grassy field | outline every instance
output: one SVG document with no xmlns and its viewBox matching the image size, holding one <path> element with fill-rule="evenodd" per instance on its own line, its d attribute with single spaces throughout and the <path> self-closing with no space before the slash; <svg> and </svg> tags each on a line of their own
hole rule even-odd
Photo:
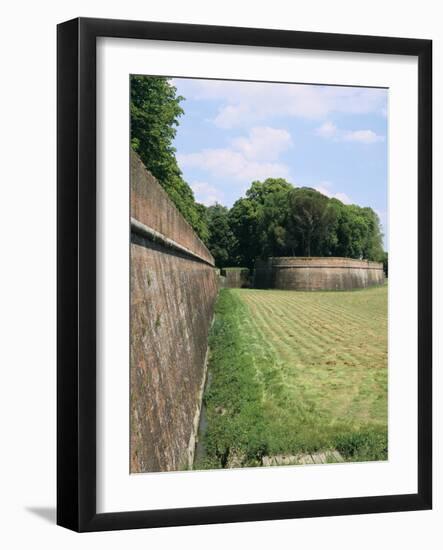
<svg viewBox="0 0 443 550">
<path fill-rule="evenodd" d="M 262 465 L 264 457 L 336 450 L 348 461 L 382 460 L 387 458 L 387 286 L 357 291 L 343 292 L 306 292 L 235 289 L 221 290 L 216 307 L 216 315 L 210 338 L 209 382 L 204 397 L 208 427 L 203 437 L 205 456 L 197 461 L 195 468 L 207 468 Z"/>
</svg>

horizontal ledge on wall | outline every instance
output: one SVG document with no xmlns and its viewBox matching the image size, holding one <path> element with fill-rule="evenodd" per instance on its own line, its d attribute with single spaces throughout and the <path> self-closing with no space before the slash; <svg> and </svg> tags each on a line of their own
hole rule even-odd
<svg viewBox="0 0 443 550">
<path fill-rule="evenodd" d="M 165 236 L 159 232 L 149 227 L 132 217 L 131 218 L 131 231 L 132 231 L 151 241 L 158 243 L 164 246 L 187 256 L 193 259 L 204 263 L 215 268 L 215 264 L 211 262 L 206 258 L 200 255 L 171 239 Z"/>
</svg>

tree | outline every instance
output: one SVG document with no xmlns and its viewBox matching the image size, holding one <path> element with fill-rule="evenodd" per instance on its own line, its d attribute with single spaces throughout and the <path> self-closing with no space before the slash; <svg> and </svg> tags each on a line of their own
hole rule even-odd
<svg viewBox="0 0 443 550">
<path fill-rule="evenodd" d="M 246 192 L 246 197 L 239 199 L 229 212 L 229 223 L 236 240 L 235 256 L 236 261 L 235 265 L 253 266 L 256 258 L 282 255 L 337 256 L 383 261 L 382 234 L 377 214 L 370 208 L 344 204 L 336 198 L 330 198 L 311 188 L 295 188 L 283 179 L 269 178 L 263 182 L 255 181 Z"/>
<path fill-rule="evenodd" d="M 261 249 L 260 256 L 265 257 L 283 255 L 287 252 L 287 230 L 286 226 L 288 194 L 294 187 L 283 179 L 276 179 L 268 178 L 262 185 L 262 191 L 256 200 L 260 201 L 261 207 L 259 211 L 258 222 L 258 232 Z"/>
<path fill-rule="evenodd" d="M 382 262 L 384 258 L 384 252 L 382 242 L 383 234 L 381 230 L 380 221 L 378 215 L 370 207 L 361 208 L 361 216 L 365 219 L 366 227 L 366 232 L 363 249 L 363 257 L 372 260 Z"/>
<path fill-rule="evenodd" d="M 273 195 L 289 192 L 294 186 L 282 178 L 268 178 L 263 182 L 257 181 L 253 181 L 250 187 L 246 192 L 246 197 L 252 201 L 262 205 Z"/>
<path fill-rule="evenodd" d="M 298 254 L 306 256 L 317 255 L 324 255 L 328 252 L 331 228 L 335 225 L 336 217 L 336 210 L 330 206 L 330 199 L 312 188 L 293 188 L 288 195 L 288 213 L 287 224 L 290 238 L 292 245 L 293 254 L 297 251 Z"/>
<path fill-rule="evenodd" d="M 220 204 L 216 204 L 206 209 L 207 220 L 209 233 L 208 242 L 208 247 L 215 260 L 216 267 L 226 267 L 231 265 L 235 265 L 235 259 L 233 256 L 236 242 L 234 235 L 229 226 L 228 209 Z"/>
<path fill-rule="evenodd" d="M 367 230 L 363 219 L 360 212 L 361 209 L 355 205 L 345 205 L 338 211 L 337 238 L 336 255 L 339 256 L 355 258 L 363 258 L 364 241 Z"/>
<path fill-rule="evenodd" d="M 176 134 L 176 128 L 179 124 L 178 119 L 183 113 L 180 103 L 184 98 L 176 95 L 176 88 L 169 84 L 166 78 L 141 76 L 131 76 L 131 144 L 133 148 L 139 155 L 145 165 L 158 180 L 167 186 L 172 184 L 175 177 L 180 177 L 180 170 L 175 158 L 175 150 L 172 144 Z"/>
<path fill-rule="evenodd" d="M 230 228 L 235 238 L 235 244 L 233 252 L 234 265 L 252 268 L 256 257 L 260 255 L 260 246 L 258 234 L 258 205 L 249 199 L 245 198 L 241 198 L 234 203 L 234 206 L 230 209 L 228 218 Z"/>
<path fill-rule="evenodd" d="M 179 119 L 184 112 L 180 104 L 185 99 L 181 96 L 177 96 L 177 90 L 165 77 L 131 76 L 131 101 L 130 105 L 131 125 L 131 146 L 139 155 L 144 164 L 157 179 L 183 216 L 203 240 L 208 239 L 208 230 L 190 187 L 184 180 L 176 159 L 173 144 Z"/>
<path fill-rule="evenodd" d="M 383 269 L 386 277 L 388 277 L 388 272 L 389 256 L 388 252 L 384 252 L 383 257 L 383 261 L 382 259 L 383 265 Z"/>
<path fill-rule="evenodd" d="M 252 268 L 257 257 L 276 254 L 282 252 L 285 248 L 285 237 L 286 231 L 284 225 L 287 195 L 293 186 L 282 178 L 268 178 L 264 182 L 254 181 L 246 193 L 246 197 L 236 201 L 229 213 L 229 223 L 236 240 L 236 247 L 235 252 L 237 265 L 241 265 Z"/>
<path fill-rule="evenodd" d="M 379 219 L 377 215 L 372 209 L 367 207 L 363 208 L 356 205 L 341 205 L 343 206 L 338 212 L 338 221 L 336 230 L 337 236 L 336 253 L 334 255 L 355 258 L 363 258 L 376 261 L 382 261 L 383 257 L 382 235 Z"/>
</svg>

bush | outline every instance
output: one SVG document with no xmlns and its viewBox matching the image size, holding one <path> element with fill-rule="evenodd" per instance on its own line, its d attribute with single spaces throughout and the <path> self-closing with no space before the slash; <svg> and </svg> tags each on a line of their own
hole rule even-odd
<svg viewBox="0 0 443 550">
<path fill-rule="evenodd" d="M 356 432 L 351 432 L 338 436 L 336 440 L 336 448 L 345 458 L 356 462 L 363 461 L 386 460 L 388 456 L 388 444 L 387 433 L 385 429 L 367 428 L 369 429 L 362 429 Z"/>
</svg>

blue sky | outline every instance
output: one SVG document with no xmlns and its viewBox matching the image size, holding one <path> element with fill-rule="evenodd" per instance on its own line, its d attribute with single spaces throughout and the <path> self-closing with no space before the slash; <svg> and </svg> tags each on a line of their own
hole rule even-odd
<svg viewBox="0 0 443 550">
<path fill-rule="evenodd" d="M 387 231 L 387 112 L 388 90 L 351 87 L 188 79 L 172 79 L 179 94 L 187 98 L 181 103 L 185 113 L 181 118 L 174 145 L 177 150 L 177 159 L 185 179 L 191 186 L 198 201 L 208 205 L 217 202 L 230 207 L 246 190 L 254 180 L 263 180 L 269 177 L 283 177 L 296 186 L 310 186 L 329 196 L 334 196 L 346 203 L 372 207 L 379 214 L 385 234 Z"/>
</svg>

